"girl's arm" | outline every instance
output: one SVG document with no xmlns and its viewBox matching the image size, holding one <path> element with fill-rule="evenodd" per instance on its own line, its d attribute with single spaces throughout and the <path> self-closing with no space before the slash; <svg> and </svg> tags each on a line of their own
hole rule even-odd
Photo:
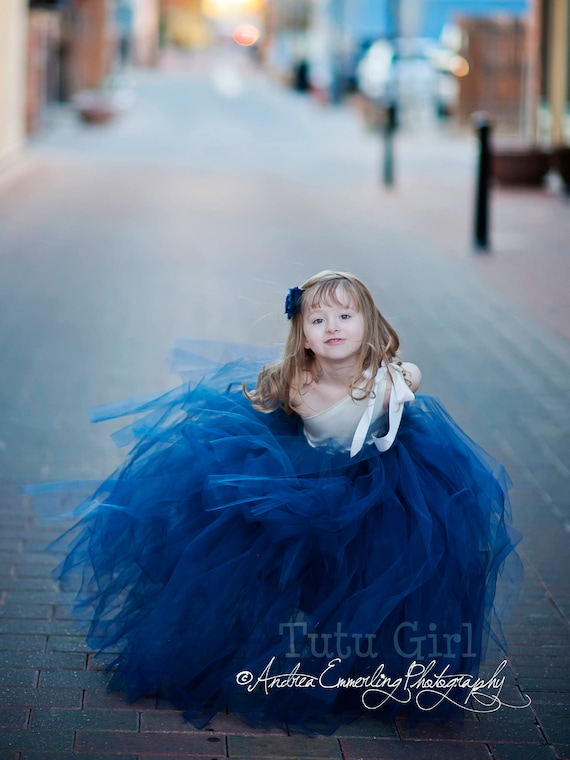
<svg viewBox="0 0 570 760">
<path fill-rule="evenodd" d="M 413 392 L 415 392 L 419 387 L 421 383 L 422 377 L 421 371 L 417 365 L 412 363 L 407 362 L 403 362 L 402 367 L 405 379 Z"/>
</svg>

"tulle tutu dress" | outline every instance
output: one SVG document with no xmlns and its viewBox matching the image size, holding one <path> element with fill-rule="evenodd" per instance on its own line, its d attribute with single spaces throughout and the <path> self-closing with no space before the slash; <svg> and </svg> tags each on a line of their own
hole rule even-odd
<svg viewBox="0 0 570 760">
<path fill-rule="evenodd" d="M 503 643 L 495 602 L 498 576 L 517 574 L 516 537 L 508 523 L 508 478 L 501 466 L 482 450 L 457 425 L 435 398 L 411 393 L 396 370 L 382 368 L 377 377 L 378 398 L 388 370 L 395 379 L 387 416 L 378 409 L 377 399 L 347 400 L 305 422 L 295 415 L 257 412 L 241 391 L 242 381 L 252 387 L 268 354 L 246 346 L 223 346 L 226 358 L 214 360 L 221 346 L 196 342 L 178 346 L 173 355 L 184 384 L 160 396 L 96 409 L 94 420 L 137 414 L 135 421 L 114 435 L 117 443 L 131 448 L 124 464 L 74 510 L 79 522 L 56 542 L 69 550 L 56 575 L 64 589 L 77 591 L 75 614 L 93 650 L 115 652 L 109 689 L 123 691 L 130 701 L 151 693 L 167 699 L 197 726 L 205 726 L 214 714 L 227 709 L 251 724 L 325 732 L 358 715 L 398 712 L 448 713 L 466 700 L 466 687 L 457 680 L 445 700 L 426 685 L 428 676 L 477 675 L 489 635 Z M 85 484 L 57 484 L 32 487 L 36 505 L 61 511 L 61 498 L 72 498 Z"/>
</svg>

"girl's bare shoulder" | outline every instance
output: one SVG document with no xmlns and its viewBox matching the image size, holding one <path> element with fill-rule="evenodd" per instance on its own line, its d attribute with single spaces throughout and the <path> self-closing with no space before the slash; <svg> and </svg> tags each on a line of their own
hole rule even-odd
<svg viewBox="0 0 570 760">
<path fill-rule="evenodd" d="M 315 413 L 310 404 L 310 400 L 314 393 L 314 389 L 316 382 L 311 373 L 306 370 L 303 374 L 303 384 L 301 388 L 291 387 L 289 394 L 289 404 L 294 411 L 302 417 L 308 417 Z"/>
</svg>

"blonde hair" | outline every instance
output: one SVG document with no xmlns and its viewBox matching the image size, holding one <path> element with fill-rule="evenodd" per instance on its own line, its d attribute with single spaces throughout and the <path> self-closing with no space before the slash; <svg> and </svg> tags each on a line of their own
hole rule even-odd
<svg viewBox="0 0 570 760">
<path fill-rule="evenodd" d="M 379 311 L 369 290 L 356 276 L 343 272 L 325 270 L 312 277 L 300 286 L 301 291 L 300 308 L 292 317 L 283 359 L 275 364 L 264 368 L 259 374 L 256 388 L 250 392 L 243 388 L 245 394 L 258 410 L 269 412 L 281 407 L 289 414 L 294 411 L 290 404 L 291 391 L 299 395 L 306 384 L 307 372 L 315 383 L 319 381 L 318 363 L 312 350 L 305 348 L 305 338 L 303 328 L 303 316 L 307 309 L 316 308 L 324 303 L 345 306 L 352 305 L 364 317 L 364 331 L 358 366 L 357 376 L 350 390 L 353 397 L 356 389 L 359 398 L 371 396 L 377 368 L 383 363 L 387 365 L 396 359 L 399 346 L 399 338 L 394 329 Z M 369 367 L 374 370 L 363 385 L 355 386 Z M 339 289 L 346 298 L 349 303 L 342 303 L 339 299 Z"/>
</svg>

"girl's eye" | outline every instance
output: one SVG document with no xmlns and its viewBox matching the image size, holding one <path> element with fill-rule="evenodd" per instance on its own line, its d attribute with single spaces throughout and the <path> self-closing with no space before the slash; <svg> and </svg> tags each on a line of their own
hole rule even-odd
<svg viewBox="0 0 570 760">
<path fill-rule="evenodd" d="M 317 318 L 313 320 L 313 324 L 319 324 L 324 321 L 323 320 L 322 318 Z"/>
<path fill-rule="evenodd" d="M 345 319 L 344 320 L 352 318 L 350 314 L 342 314 L 341 317 L 341 319 Z"/>
</svg>

